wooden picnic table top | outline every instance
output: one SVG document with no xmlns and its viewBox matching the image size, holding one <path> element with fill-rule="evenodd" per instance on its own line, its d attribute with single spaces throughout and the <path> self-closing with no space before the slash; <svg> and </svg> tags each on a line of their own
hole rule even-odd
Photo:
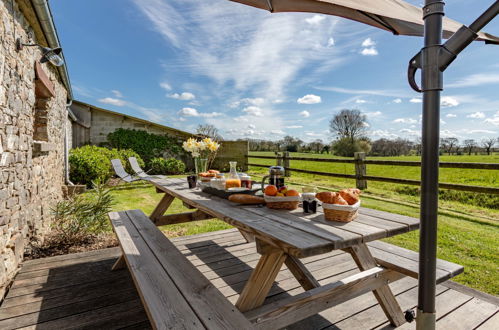
<svg viewBox="0 0 499 330">
<path fill-rule="evenodd" d="M 351 222 L 344 223 L 325 220 L 321 208 L 314 214 L 304 214 L 301 209 L 291 211 L 285 210 L 274 210 L 259 206 L 238 205 L 227 200 L 203 192 L 197 189 L 189 189 L 185 179 L 168 178 L 150 180 L 158 189 L 204 212 L 220 219 L 244 231 L 251 233 L 260 240 L 284 250 L 287 254 L 301 258 L 324 253 L 338 249 L 342 249 L 410 231 L 419 229 L 419 220 L 411 217 L 360 207 L 358 218 Z"/>
</svg>

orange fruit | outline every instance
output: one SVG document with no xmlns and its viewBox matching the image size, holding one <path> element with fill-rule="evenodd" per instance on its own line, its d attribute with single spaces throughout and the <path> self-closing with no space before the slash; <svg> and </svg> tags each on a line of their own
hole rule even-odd
<svg viewBox="0 0 499 330">
<path fill-rule="evenodd" d="M 276 196 L 276 195 L 278 191 L 277 187 L 273 185 L 270 185 L 266 187 L 264 193 L 269 196 Z"/>
<path fill-rule="evenodd" d="M 299 196 L 299 192 L 293 189 L 289 190 L 288 190 L 285 195 L 288 196 Z"/>
</svg>

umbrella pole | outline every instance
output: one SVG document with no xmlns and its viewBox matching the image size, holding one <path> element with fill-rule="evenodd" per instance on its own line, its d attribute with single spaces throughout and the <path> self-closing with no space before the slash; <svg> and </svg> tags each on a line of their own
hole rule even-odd
<svg viewBox="0 0 499 330">
<path fill-rule="evenodd" d="M 421 73 L 423 97 L 422 130 L 421 192 L 420 225 L 419 267 L 418 292 L 417 329 L 435 329 L 436 258 L 437 242 L 438 187 L 439 153 L 440 101 L 440 93 L 443 88 L 442 72 L 440 71 L 438 61 L 441 44 L 442 28 L 442 23 L 444 12 L 444 2 L 437 0 L 426 0 L 423 10 L 424 26 L 424 47 L 421 54 L 422 69 Z"/>
</svg>

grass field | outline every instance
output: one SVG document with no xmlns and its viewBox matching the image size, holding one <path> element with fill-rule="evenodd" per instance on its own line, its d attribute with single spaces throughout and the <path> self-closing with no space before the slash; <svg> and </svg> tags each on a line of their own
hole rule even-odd
<svg viewBox="0 0 499 330">
<path fill-rule="evenodd" d="M 499 218 L 499 195 L 483 194 L 446 190 L 442 190 L 440 197 L 442 207 L 465 211 L 478 215 L 483 215 L 493 218 Z M 439 173 L 441 182 L 459 184 L 492 187 L 499 187 L 499 174 L 497 170 L 485 170 L 442 168 Z M 378 196 L 410 202 L 419 203 L 418 187 L 389 183 L 368 181 L 368 188 L 365 192 Z M 416 180 L 420 179 L 420 167 L 372 165 L 367 165 L 367 175 Z M 355 187 L 355 180 L 351 179 L 334 178 L 315 175 L 292 172 L 289 182 L 328 187 Z M 296 161 L 290 160 L 290 168 L 305 169 L 315 171 L 345 174 L 355 174 L 354 164 L 328 163 L 305 161 Z M 499 154 L 494 155 L 446 156 L 441 157 L 441 162 L 468 162 L 499 163 Z M 421 157 L 413 156 L 403 156 L 399 157 L 368 157 L 368 159 L 419 161 Z M 291 157 L 340 158 L 336 156 L 304 153 L 291 153 Z M 250 158 L 249 162 L 264 165 L 276 165 L 275 160 L 267 159 Z M 252 175 L 261 176 L 267 172 L 267 168 L 251 167 L 249 171 Z M 251 152 L 250 155 L 274 156 L 273 152 Z"/>
<path fill-rule="evenodd" d="M 497 295 L 499 294 L 499 261 L 497 257 L 499 253 L 499 246 L 496 241 L 499 236 L 499 222 L 486 220 L 469 215 L 461 215 L 442 211 L 439 216 L 438 257 L 447 260 L 461 264 L 465 266 L 465 272 L 454 279 L 456 281 L 481 291 Z M 147 184 L 133 184 L 113 189 L 113 194 L 116 200 L 115 210 L 141 209 L 148 214 L 152 211 L 163 195 L 158 194 L 153 187 Z M 230 228 L 226 223 L 218 220 L 208 220 L 183 224 L 163 226 L 162 229 L 170 236 L 187 235 Z M 365 207 L 418 217 L 419 211 L 418 206 L 404 205 L 383 201 L 364 195 L 362 202 Z M 418 232 L 416 231 L 386 239 L 391 243 L 418 251 Z M 167 213 L 183 212 L 187 211 L 178 200 L 175 200 Z"/>
</svg>

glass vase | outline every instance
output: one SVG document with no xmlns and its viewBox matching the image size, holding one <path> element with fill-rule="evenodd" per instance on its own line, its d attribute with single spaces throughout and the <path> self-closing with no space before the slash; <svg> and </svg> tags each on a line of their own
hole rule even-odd
<svg viewBox="0 0 499 330">
<path fill-rule="evenodd" d="M 195 170 L 196 174 L 202 173 L 207 171 L 207 166 L 208 160 L 205 158 L 196 157 L 194 158 Z"/>
</svg>

